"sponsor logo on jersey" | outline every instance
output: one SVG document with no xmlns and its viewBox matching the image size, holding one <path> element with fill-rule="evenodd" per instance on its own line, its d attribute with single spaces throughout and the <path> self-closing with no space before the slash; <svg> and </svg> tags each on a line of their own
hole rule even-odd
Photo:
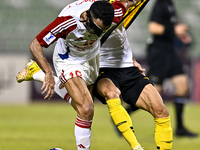
<svg viewBox="0 0 200 150">
<path fill-rule="evenodd" d="M 43 39 L 48 45 L 53 42 L 56 38 L 53 34 L 49 32 Z"/>
</svg>

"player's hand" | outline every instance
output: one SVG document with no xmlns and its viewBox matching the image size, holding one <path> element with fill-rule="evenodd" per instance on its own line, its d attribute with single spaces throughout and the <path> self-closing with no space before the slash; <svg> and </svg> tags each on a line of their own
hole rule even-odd
<svg viewBox="0 0 200 150">
<path fill-rule="evenodd" d="M 144 74 L 145 70 L 146 69 L 143 69 L 141 65 L 135 60 L 133 60 L 133 63 L 136 68 L 137 66 L 139 70 L 145 77 L 145 72 Z"/>
<path fill-rule="evenodd" d="M 179 36 L 178 35 L 179 40 L 181 40 L 184 44 L 188 44 L 192 43 L 192 38 L 187 32 L 186 34 Z"/>
<path fill-rule="evenodd" d="M 42 94 L 46 94 L 47 95 L 43 98 L 46 99 L 50 100 L 54 93 L 54 89 L 55 83 L 54 79 L 53 74 L 46 73 L 45 76 L 43 83 L 43 85 L 41 89 L 42 90 Z"/>
<path fill-rule="evenodd" d="M 175 32 L 177 36 L 181 36 L 186 34 L 188 30 L 188 26 L 184 24 L 177 24 L 175 27 Z"/>
</svg>

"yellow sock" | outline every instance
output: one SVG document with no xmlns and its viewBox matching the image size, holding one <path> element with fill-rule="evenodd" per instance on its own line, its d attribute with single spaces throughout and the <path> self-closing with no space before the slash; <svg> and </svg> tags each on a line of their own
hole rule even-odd
<svg viewBox="0 0 200 150">
<path fill-rule="evenodd" d="M 170 116 L 169 116 L 165 118 L 155 118 L 155 141 L 157 145 L 157 148 L 160 150 L 170 150 L 172 146 L 172 142 L 173 138 L 172 135 L 172 131 L 170 119 Z"/>
<path fill-rule="evenodd" d="M 119 130 L 130 145 L 133 150 L 135 146 L 140 145 L 137 140 L 134 133 L 131 119 L 129 115 L 126 110 L 122 107 L 120 99 L 109 99 L 111 100 L 107 100 L 107 103 L 111 117 L 112 117 L 113 121 Z"/>
</svg>

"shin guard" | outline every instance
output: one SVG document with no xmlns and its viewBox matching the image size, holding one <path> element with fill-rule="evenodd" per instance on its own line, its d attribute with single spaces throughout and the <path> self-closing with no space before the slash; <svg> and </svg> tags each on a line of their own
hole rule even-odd
<svg viewBox="0 0 200 150">
<path fill-rule="evenodd" d="M 112 117 L 113 121 L 119 130 L 130 145 L 133 150 L 135 146 L 140 145 L 137 140 L 134 133 L 131 119 L 126 110 L 122 107 L 120 99 L 109 99 L 111 100 L 107 100 L 107 103 L 111 117 Z"/>
<path fill-rule="evenodd" d="M 170 150 L 172 146 L 172 139 L 173 141 L 172 131 L 170 119 L 170 116 L 169 116 L 165 118 L 156 118 L 155 121 L 155 141 L 157 145 L 157 149 L 162 150 Z"/>
</svg>

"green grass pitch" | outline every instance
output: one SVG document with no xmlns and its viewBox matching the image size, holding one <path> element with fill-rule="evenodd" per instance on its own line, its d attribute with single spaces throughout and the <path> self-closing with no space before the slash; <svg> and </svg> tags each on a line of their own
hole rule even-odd
<svg viewBox="0 0 200 150">
<path fill-rule="evenodd" d="M 0 105 L 0 150 L 48 150 L 54 147 L 59 147 L 65 150 L 76 150 L 74 131 L 74 125 L 76 118 L 76 113 L 68 103 L 54 103 L 44 100 L 44 103 L 35 103 L 23 106 L 17 105 Z M 116 134 L 108 112 L 107 106 L 99 103 L 95 102 L 95 113 L 92 128 L 91 150 L 127 150 L 131 149 L 127 142 Z M 154 142 L 154 124 L 153 117 L 148 113 L 142 110 L 139 110 L 131 115 L 137 138 L 145 150 L 156 150 L 156 146 Z M 184 116 L 186 125 L 190 130 L 198 132 L 200 134 L 200 105 L 188 104 L 186 107 Z M 200 149 L 200 135 L 198 138 L 174 137 L 172 150 L 195 150 Z M 166 104 L 169 109 L 171 117 L 173 130 L 175 127 L 175 122 L 173 107 L 172 103 L 168 103 Z"/>
</svg>

